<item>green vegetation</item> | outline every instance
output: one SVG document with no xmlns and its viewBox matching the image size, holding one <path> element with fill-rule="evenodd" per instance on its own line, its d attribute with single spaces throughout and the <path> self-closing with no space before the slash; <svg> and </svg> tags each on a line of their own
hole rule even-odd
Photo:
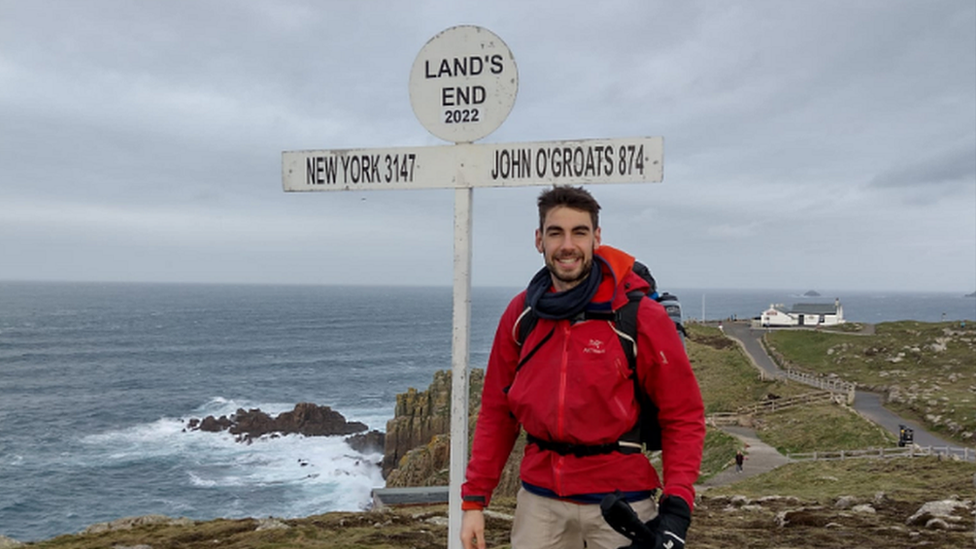
<svg viewBox="0 0 976 549">
<path fill-rule="evenodd" d="M 784 330 L 771 332 L 766 336 L 769 348 L 787 365 L 800 370 L 827 375 L 832 374 L 865 388 L 883 393 L 887 396 L 886 406 L 904 416 L 918 420 L 931 430 L 961 443 L 972 444 L 976 433 L 976 325 L 970 321 L 963 326 L 958 322 L 923 323 L 911 321 L 878 324 L 874 335 L 851 335 L 834 332 L 803 330 Z"/>
<path fill-rule="evenodd" d="M 718 429 L 709 427 L 706 433 L 701 471 L 698 481 L 700 483 L 716 475 L 732 464 L 737 450 L 742 448 L 742 443 L 736 438 Z"/>
<path fill-rule="evenodd" d="M 801 548 L 839 547 L 851 536 L 852 528 L 868 528 L 878 536 L 891 527 L 903 528 L 905 519 L 924 502 L 956 495 L 964 497 L 971 493 L 976 464 L 924 458 L 867 459 L 792 463 L 765 474 L 708 490 L 692 524 L 697 547 L 729 547 L 729 539 L 742 539 L 740 545 L 762 549 L 787 546 Z M 334 513 L 280 521 L 287 529 L 256 530 L 260 523 L 253 519 L 208 521 L 186 526 L 144 526 L 99 534 L 62 536 L 27 546 L 39 549 L 99 549 L 148 545 L 155 549 L 209 549 L 217 546 L 226 549 L 445 549 L 447 540 L 446 505 L 437 505 L 364 513 Z M 879 492 L 883 501 L 896 502 L 882 507 L 877 518 L 872 516 L 856 526 L 831 530 L 820 527 L 796 530 L 795 538 L 787 544 L 774 537 L 790 535 L 791 529 L 771 528 L 772 517 L 757 523 L 752 515 L 729 512 L 721 507 L 709 509 L 708 501 L 724 496 L 741 495 L 755 499 L 765 496 L 795 497 L 804 502 L 819 502 L 831 521 L 842 523 L 853 520 L 839 518 L 838 511 L 831 511 L 833 500 L 842 496 L 852 496 L 861 500 L 877 501 Z M 510 522 L 502 517 L 489 514 L 486 518 L 486 535 L 489 547 L 507 549 Z M 514 508 L 514 498 L 496 498 L 491 505 L 495 512 L 510 514 Z M 972 533 L 962 532 L 939 546 L 962 547 L 958 542 Z M 894 546 L 889 538 L 882 538 L 875 544 L 858 546 L 876 549 Z M 817 535 L 819 541 L 804 542 L 806 532 Z M 893 515 L 879 524 L 883 511 Z"/>
<path fill-rule="evenodd" d="M 778 381 L 761 381 L 759 371 L 751 362 L 739 345 L 715 328 L 701 325 L 688 326 L 687 351 L 700 386 L 705 404 L 706 414 L 721 412 L 733 412 L 740 407 L 766 400 L 769 395 L 787 397 L 809 392 L 809 388 L 797 384 Z"/>
<path fill-rule="evenodd" d="M 954 494 L 964 497 L 972 492 L 973 476 L 976 472 L 976 465 L 970 462 L 940 461 L 935 457 L 916 457 L 918 458 L 858 459 L 836 461 L 796 462 L 778 468 L 770 472 L 729 485 L 710 489 L 708 496 L 740 494 L 750 497 L 760 497 L 768 495 L 792 496 L 805 500 L 824 501 L 844 495 L 871 498 L 878 492 L 883 492 L 889 497 L 897 499 L 920 500 L 943 498 Z"/>
<path fill-rule="evenodd" d="M 774 447 L 782 454 L 832 450 L 853 450 L 884 447 L 893 447 L 897 442 L 896 437 L 880 427 L 849 410 L 829 402 L 795 407 L 762 416 L 757 434 L 766 443 Z"/>
<path fill-rule="evenodd" d="M 737 438 L 726 433 L 717 428 L 707 427 L 703 450 L 703 456 L 698 483 L 702 483 L 716 475 L 732 465 L 737 450 L 742 448 L 743 444 Z M 662 471 L 661 452 L 652 452 L 647 455 L 660 475 Z"/>
<path fill-rule="evenodd" d="M 409 547 L 446 548 L 446 528 L 434 527 L 424 528 L 423 515 L 416 517 L 404 513 L 390 512 L 386 513 L 332 513 L 300 519 L 279 521 L 290 528 L 255 530 L 259 525 L 255 519 L 219 520 L 198 523 L 192 526 L 145 526 L 96 534 L 60 537 L 30 545 L 39 549 L 94 549 L 148 545 L 155 549 L 191 549 L 219 547 L 225 549 L 398 549 Z M 433 516 L 444 513 L 425 508 L 425 515 Z"/>
</svg>

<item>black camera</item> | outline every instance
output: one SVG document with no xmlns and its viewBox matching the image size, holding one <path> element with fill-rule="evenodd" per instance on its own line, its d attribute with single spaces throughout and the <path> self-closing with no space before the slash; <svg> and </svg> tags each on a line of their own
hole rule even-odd
<svg viewBox="0 0 976 549">
<path fill-rule="evenodd" d="M 607 523 L 616 531 L 634 542 L 643 543 L 653 543 L 654 533 L 645 523 L 641 521 L 629 503 L 625 500 L 619 490 L 605 496 L 600 505 L 602 514 Z"/>
</svg>

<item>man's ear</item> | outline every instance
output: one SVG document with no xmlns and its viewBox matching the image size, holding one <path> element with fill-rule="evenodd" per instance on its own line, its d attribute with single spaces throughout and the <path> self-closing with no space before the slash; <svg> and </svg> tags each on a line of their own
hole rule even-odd
<svg viewBox="0 0 976 549">
<path fill-rule="evenodd" d="M 540 229 L 535 229 L 535 243 L 538 253 L 544 253 L 544 250 L 542 240 L 542 234 Z"/>
<path fill-rule="evenodd" d="M 594 249 L 598 249 L 601 244 L 601 228 L 597 227 L 594 232 L 595 240 L 595 244 Z"/>
</svg>

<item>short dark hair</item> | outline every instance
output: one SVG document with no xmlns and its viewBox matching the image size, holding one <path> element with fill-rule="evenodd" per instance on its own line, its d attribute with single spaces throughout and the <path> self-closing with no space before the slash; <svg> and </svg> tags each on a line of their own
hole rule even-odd
<svg viewBox="0 0 976 549">
<path fill-rule="evenodd" d="M 540 230 L 544 230 L 545 219 L 549 211 L 559 206 L 563 206 L 590 213 L 594 231 L 599 227 L 599 215 L 600 205 L 588 191 L 581 187 L 563 186 L 555 185 L 550 189 L 545 190 L 538 196 L 539 226 Z"/>
</svg>

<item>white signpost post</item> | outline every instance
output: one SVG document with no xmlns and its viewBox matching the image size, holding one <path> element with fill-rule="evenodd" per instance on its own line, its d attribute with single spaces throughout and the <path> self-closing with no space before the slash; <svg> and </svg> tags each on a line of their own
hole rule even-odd
<svg viewBox="0 0 976 549">
<path fill-rule="evenodd" d="M 435 136 L 456 144 L 448 146 L 290 151 L 282 153 L 282 181 L 285 192 L 369 190 L 396 190 L 446 188 L 455 189 L 451 432 L 448 548 L 460 548 L 461 490 L 467 460 L 468 420 L 468 370 L 470 321 L 472 198 L 474 187 L 513 187 L 518 186 L 658 182 L 663 181 L 663 137 L 648 137 L 574 140 L 501 144 L 472 144 L 497 129 L 512 110 L 517 92 L 518 76 L 514 58 L 505 43 L 490 31 L 476 26 L 454 26 L 435 36 L 421 50 L 412 67 L 409 87 L 412 107 L 420 122 Z"/>
</svg>

